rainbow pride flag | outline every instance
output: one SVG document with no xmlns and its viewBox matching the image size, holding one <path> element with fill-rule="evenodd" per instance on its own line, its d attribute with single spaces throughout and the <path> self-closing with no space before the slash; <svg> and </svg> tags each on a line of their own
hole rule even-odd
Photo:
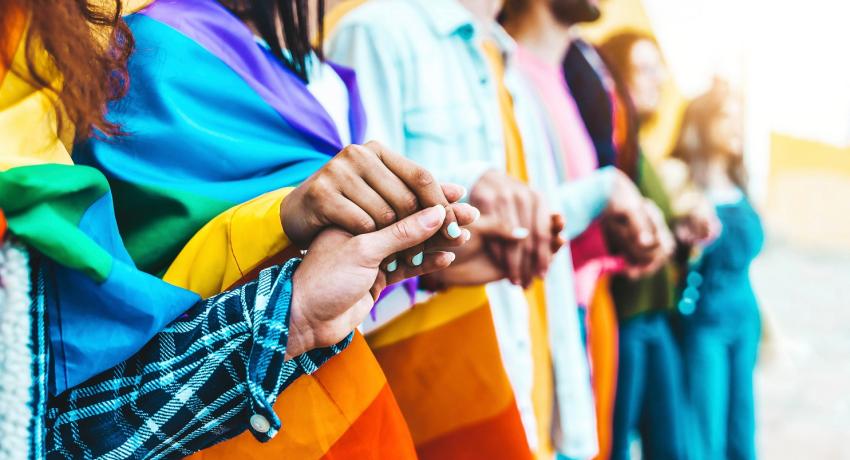
<svg viewBox="0 0 850 460">
<path fill-rule="evenodd" d="M 132 259 L 144 270 L 185 285 L 205 296 L 227 288 L 273 260 L 286 256 L 284 245 L 266 247 L 269 239 L 285 239 L 277 213 L 287 187 L 298 185 L 343 149 L 337 127 L 303 82 L 260 44 L 245 24 L 214 0 L 160 0 L 126 19 L 135 37 L 137 49 L 129 64 L 130 93 L 111 107 L 109 117 L 130 135 L 107 141 L 93 140 L 76 148 L 76 161 L 95 166 L 106 175 L 114 192 L 118 223 Z M 197 454 L 200 458 L 386 458 L 403 459 L 416 457 L 410 434 L 379 365 L 361 336 L 356 335 L 350 346 L 312 375 L 301 377 L 278 398 L 275 408 L 284 426 L 273 440 L 262 445 L 246 434 Z M 362 143 L 365 121 L 353 71 L 333 65 L 349 93 L 351 140 Z M 269 222 L 268 226 L 246 227 L 233 220 L 240 212 L 259 213 L 257 221 Z M 229 247 L 241 255 L 226 258 L 209 253 L 208 247 Z M 208 271 L 211 282 L 188 280 Z M 263 206 L 241 207 L 240 203 L 259 203 Z"/>
</svg>

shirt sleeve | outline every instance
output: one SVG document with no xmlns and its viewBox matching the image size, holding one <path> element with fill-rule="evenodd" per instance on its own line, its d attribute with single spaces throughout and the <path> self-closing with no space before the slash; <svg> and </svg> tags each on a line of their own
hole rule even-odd
<svg viewBox="0 0 850 460">
<path fill-rule="evenodd" d="M 606 208 L 613 191 L 616 171 L 611 165 L 597 170 L 592 174 L 577 180 L 567 182 L 560 185 L 558 192 L 558 201 L 560 205 L 560 210 L 566 218 L 566 230 L 568 239 L 573 239 L 584 232 L 590 225 Z"/>
<path fill-rule="evenodd" d="M 293 259 L 282 266 L 274 266 L 262 271 L 258 279 L 233 290 L 201 302 L 161 332 L 139 352 L 127 361 L 52 400 L 49 411 L 48 456 L 113 458 L 160 456 L 168 458 L 185 456 L 238 434 L 247 427 L 259 441 L 268 441 L 284 428 L 272 407 L 278 395 L 300 375 L 308 374 L 349 345 L 352 335 L 332 347 L 314 350 L 291 360 L 285 361 L 293 274 L 301 260 Z"/>
<path fill-rule="evenodd" d="M 263 263 L 281 253 L 291 244 L 283 230 L 280 215 L 281 202 L 294 188 L 285 188 L 264 194 L 243 204 L 231 208 L 215 217 L 192 237 L 169 267 L 163 278 L 167 282 L 193 291 L 205 298 L 219 293 L 232 286 Z"/>
<path fill-rule="evenodd" d="M 325 51 L 328 58 L 355 70 L 362 100 L 368 119 L 366 138 L 380 142 L 399 154 L 406 155 L 404 89 L 410 78 L 406 73 L 405 58 L 395 39 L 386 37 L 387 33 L 370 24 L 355 22 L 347 22 L 340 25 L 332 34 L 326 44 Z M 483 174 L 498 165 L 483 161 L 448 162 L 445 166 L 433 167 L 431 172 L 441 181 L 461 185 L 469 191 Z M 445 152 L 435 152 L 435 157 L 442 157 Z"/>
</svg>

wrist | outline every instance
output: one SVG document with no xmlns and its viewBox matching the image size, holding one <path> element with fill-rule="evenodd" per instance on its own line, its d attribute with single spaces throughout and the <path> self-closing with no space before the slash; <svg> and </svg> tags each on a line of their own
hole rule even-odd
<svg viewBox="0 0 850 460">
<path fill-rule="evenodd" d="M 307 309 L 298 286 L 296 270 L 296 275 L 293 279 L 293 289 L 290 308 L 289 333 L 285 358 L 287 360 L 291 359 L 315 348 L 315 336 L 309 320 L 305 313 Z"/>
</svg>

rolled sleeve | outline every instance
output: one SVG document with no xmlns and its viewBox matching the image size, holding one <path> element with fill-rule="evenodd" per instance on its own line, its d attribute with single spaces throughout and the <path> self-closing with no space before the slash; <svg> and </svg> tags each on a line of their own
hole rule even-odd
<svg viewBox="0 0 850 460">
<path fill-rule="evenodd" d="M 577 180 L 567 182 L 559 186 L 558 194 L 560 209 L 566 219 L 566 231 L 568 239 L 573 239 L 584 232 L 590 225 L 607 207 L 613 190 L 616 176 L 616 171 L 614 167 L 609 166 L 597 170 L 587 176 Z"/>
<path fill-rule="evenodd" d="M 335 346 L 312 351 L 285 361 L 293 274 L 301 260 L 294 258 L 282 266 L 274 266 L 262 271 L 257 280 L 199 303 L 160 333 L 132 358 L 51 400 L 48 415 L 49 435 L 48 458 L 72 458 L 95 457 L 118 458 L 156 456 L 171 457 L 185 456 L 235 436 L 248 428 L 259 441 L 271 440 L 283 427 L 272 407 L 279 394 L 300 376 L 314 372 L 326 361 L 340 352 L 351 342 L 351 335 Z"/>
</svg>

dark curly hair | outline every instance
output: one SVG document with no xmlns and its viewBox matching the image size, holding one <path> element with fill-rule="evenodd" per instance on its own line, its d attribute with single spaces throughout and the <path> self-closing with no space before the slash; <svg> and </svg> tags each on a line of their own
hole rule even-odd
<svg viewBox="0 0 850 460">
<path fill-rule="evenodd" d="M 95 1 L 79 0 L 0 0 L 0 50 L 14 50 L 20 40 L 16 32 L 22 19 L 28 23 L 22 38 L 26 63 L 24 68 L 13 67 L 13 54 L 0 52 L 5 68 L 39 88 L 53 94 L 59 133 L 69 121 L 74 127 L 75 139 L 80 140 L 90 136 L 96 130 L 108 136 L 121 134 L 120 127 L 105 118 L 107 102 L 123 97 L 129 85 L 126 65 L 134 45 L 130 30 L 122 18 L 122 1 L 118 0 L 108 7 L 96 6 Z"/>
</svg>

